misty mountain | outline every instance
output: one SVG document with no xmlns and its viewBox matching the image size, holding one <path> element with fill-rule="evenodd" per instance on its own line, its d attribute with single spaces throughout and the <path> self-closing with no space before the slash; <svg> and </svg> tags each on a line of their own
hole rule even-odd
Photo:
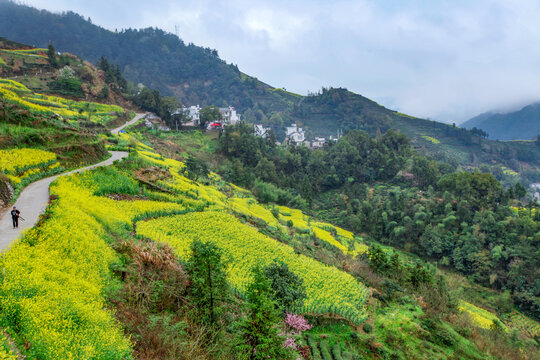
<svg viewBox="0 0 540 360">
<path fill-rule="evenodd" d="M 534 138 L 540 134 L 540 103 L 535 103 L 524 107 L 520 110 L 506 113 L 487 112 L 472 118 L 460 125 L 464 128 L 469 129 L 474 127 L 479 128 L 485 131 L 489 134 L 489 138 L 495 140 L 529 140 Z"/>
<path fill-rule="evenodd" d="M 464 129 L 450 125 L 414 117 L 388 109 L 365 97 L 342 88 L 329 88 L 304 96 L 273 87 L 240 71 L 236 65 L 230 64 L 220 58 L 216 50 L 185 43 L 175 35 L 156 28 L 111 31 L 95 25 L 81 15 L 71 12 L 57 14 L 4 0 L 0 0 L 0 35 L 19 42 L 46 48 L 51 42 L 60 52 L 69 52 L 95 63 L 103 55 L 113 64 L 118 65 L 123 75 L 134 84 L 141 83 L 166 95 L 174 95 L 185 105 L 201 105 L 234 106 L 242 114 L 243 120 L 249 123 L 261 123 L 280 129 L 294 122 L 305 128 L 307 137 L 336 135 L 337 131 L 356 129 L 363 130 L 374 136 L 390 129 L 400 131 L 409 137 L 418 151 L 432 156 L 437 159 L 470 166 L 488 162 L 518 168 L 517 161 L 540 162 L 539 148 L 528 144 L 504 144 L 483 139 Z"/>
</svg>

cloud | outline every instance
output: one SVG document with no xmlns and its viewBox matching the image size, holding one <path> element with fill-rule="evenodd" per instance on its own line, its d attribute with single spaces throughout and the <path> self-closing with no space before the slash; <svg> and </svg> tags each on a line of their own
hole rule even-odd
<svg viewBox="0 0 540 360">
<path fill-rule="evenodd" d="M 173 33 L 177 27 L 184 41 L 215 48 L 226 61 L 238 64 L 242 70 L 270 84 L 305 94 L 325 86 L 343 86 L 397 110 L 419 116 L 457 123 L 486 110 L 511 107 L 540 99 L 540 82 L 536 81 L 540 70 L 540 28 L 537 24 L 540 13 L 540 3 L 535 0 L 508 1 L 504 0 L 448 1 L 413 0 L 405 2 L 397 0 L 338 0 L 330 2 L 315 0 L 300 0 L 293 2 L 282 0 L 268 1 L 231 0 L 227 1 L 191 0 L 174 1 L 170 0 L 142 1 L 98 0 L 91 2 L 79 0 L 28 0 L 31 5 L 57 11 L 70 9 L 92 18 L 93 22 L 111 29 L 157 26 Z"/>
</svg>

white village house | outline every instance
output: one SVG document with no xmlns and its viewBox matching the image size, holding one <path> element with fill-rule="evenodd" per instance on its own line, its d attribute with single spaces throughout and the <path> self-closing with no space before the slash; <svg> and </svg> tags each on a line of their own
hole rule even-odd
<svg viewBox="0 0 540 360">
<path fill-rule="evenodd" d="M 191 126 L 200 126 L 200 112 L 202 108 L 198 105 L 193 105 L 189 107 L 184 107 L 181 109 L 177 109 L 173 114 L 178 114 L 182 112 L 185 114 L 191 119 L 186 125 Z M 221 125 L 235 125 L 240 121 L 240 117 L 237 113 L 234 107 L 230 106 L 229 107 L 219 108 L 222 118 L 220 122 Z"/>
<path fill-rule="evenodd" d="M 295 145 L 297 146 L 302 144 L 305 140 L 305 131 L 301 128 L 297 127 L 296 123 L 291 125 L 292 126 L 286 127 L 286 141 L 290 144 Z"/>
<path fill-rule="evenodd" d="M 176 110 L 173 114 L 178 114 L 182 112 L 188 116 L 191 120 L 184 125 L 191 126 L 199 126 L 200 124 L 200 112 L 201 108 L 197 105 L 195 105 L 188 107 L 184 107 L 181 109 Z"/>
<path fill-rule="evenodd" d="M 223 124 L 231 125 L 235 125 L 236 124 L 240 121 L 240 117 L 237 113 L 234 107 L 230 106 L 229 107 L 223 108 L 219 108 L 219 110 L 222 115 L 222 120 Z"/>
<path fill-rule="evenodd" d="M 315 149 L 324 147 L 324 146 L 327 142 L 326 138 L 321 137 L 317 137 L 312 140 L 311 147 Z"/>
<path fill-rule="evenodd" d="M 271 129 L 272 128 L 266 127 L 265 128 L 263 124 L 255 124 L 254 126 L 254 130 L 255 136 L 261 137 L 263 138 L 267 138 Z"/>
</svg>

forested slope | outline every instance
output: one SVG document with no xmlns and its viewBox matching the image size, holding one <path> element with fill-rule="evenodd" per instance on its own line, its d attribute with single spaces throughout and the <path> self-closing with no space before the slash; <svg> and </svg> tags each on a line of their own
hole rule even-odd
<svg viewBox="0 0 540 360">
<path fill-rule="evenodd" d="M 540 103 L 535 103 L 525 106 L 519 110 L 505 113 L 487 113 L 479 115 L 463 123 L 460 126 L 468 129 L 474 127 L 480 128 L 487 132 L 491 139 L 506 140 L 531 140 L 536 138 L 540 133 Z"/>
<path fill-rule="evenodd" d="M 283 126 L 295 122 L 304 126 L 307 130 L 308 137 L 336 135 L 338 130 L 366 130 L 372 137 L 391 128 L 401 131 L 411 138 L 415 147 L 424 154 L 430 154 L 439 159 L 469 166 L 478 166 L 485 163 L 508 167 L 518 172 L 532 164 L 535 168 L 540 162 L 540 150 L 530 143 L 502 144 L 483 139 L 476 134 L 449 125 L 412 117 L 389 110 L 362 96 L 343 89 L 325 89 L 308 96 L 302 96 L 277 89 L 241 72 L 237 67 L 220 59 L 216 51 L 185 43 L 174 35 L 152 28 L 139 30 L 129 29 L 110 31 L 93 24 L 81 16 L 72 12 L 57 14 L 4 0 L 0 0 L 0 12 L 4 15 L 4 21 L 0 22 L 0 33 L 14 40 L 46 48 L 51 40 L 58 50 L 71 52 L 93 62 L 104 56 L 112 63 L 118 66 L 123 75 L 134 84 L 143 83 L 150 88 L 160 90 L 163 95 L 175 95 L 184 105 L 233 105 L 242 113 L 244 121 L 274 125 L 279 139 L 283 137 Z"/>
</svg>

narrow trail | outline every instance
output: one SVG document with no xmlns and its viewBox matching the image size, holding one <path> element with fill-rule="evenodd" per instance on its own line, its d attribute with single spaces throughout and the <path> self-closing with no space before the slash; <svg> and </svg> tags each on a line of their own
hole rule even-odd
<svg viewBox="0 0 540 360">
<path fill-rule="evenodd" d="M 144 117 L 147 114 L 142 113 L 138 113 L 134 118 L 127 122 L 123 125 L 117 128 L 111 130 L 111 133 L 114 135 L 118 135 L 120 131 L 124 129 L 126 127 L 135 123 Z"/>
<path fill-rule="evenodd" d="M 13 229 L 10 213 L 11 207 L 8 208 L 4 213 L 0 213 L 0 252 L 3 251 L 26 230 L 32 228 L 37 223 L 40 215 L 47 209 L 49 198 L 49 185 L 59 177 L 80 172 L 101 166 L 106 166 L 110 165 L 115 161 L 128 157 L 128 152 L 115 151 L 111 151 L 112 156 L 108 159 L 102 162 L 61 174 L 39 180 L 27 186 L 21 193 L 14 206 L 21 211 L 21 215 L 26 221 L 19 220 L 19 228 Z M 131 125 L 143 118 L 144 114 L 137 114 L 134 118 L 118 128 L 111 130 L 112 134 L 116 135 L 127 126 Z"/>
</svg>

